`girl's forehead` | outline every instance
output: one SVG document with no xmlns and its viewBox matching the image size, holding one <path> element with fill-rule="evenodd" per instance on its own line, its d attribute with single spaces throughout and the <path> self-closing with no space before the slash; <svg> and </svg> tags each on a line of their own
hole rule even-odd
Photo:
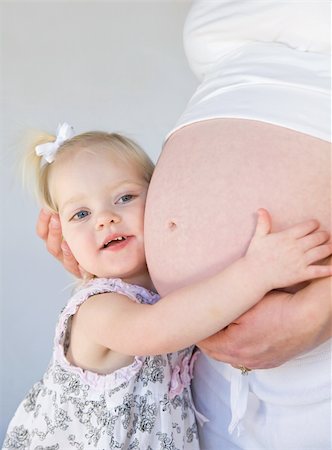
<svg viewBox="0 0 332 450">
<path fill-rule="evenodd" d="M 59 162 L 70 163 L 70 161 L 76 161 L 85 160 L 104 163 L 106 161 L 113 163 L 117 163 L 124 162 L 125 158 L 121 152 L 99 145 L 86 147 L 77 145 L 70 148 L 64 148 L 62 152 L 59 153 Z"/>
<path fill-rule="evenodd" d="M 132 160 L 126 155 L 111 150 L 106 148 L 83 148 L 65 149 L 56 160 L 54 164 L 54 169 L 57 170 L 64 171 L 68 170 L 75 171 L 75 169 L 83 171 L 85 170 L 90 171 L 93 169 L 98 170 L 105 167 L 109 170 L 113 169 L 117 171 L 121 171 L 140 172 L 136 161 Z"/>
<path fill-rule="evenodd" d="M 141 170 L 131 161 L 115 155 L 109 151 L 92 151 L 83 149 L 72 154 L 62 155 L 61 159 L 55 161 L 50 178 L 51 189 L 54 188 L 58 192 L 60 185 L 66 185 L 67 189 L 81 188 L 81 186 L 90 186 L 107 184 L 111 183 L 116 184 L 127 181 L 130 182 L 141 182 L 145 184 L 144 177 Z"/>
</svg>

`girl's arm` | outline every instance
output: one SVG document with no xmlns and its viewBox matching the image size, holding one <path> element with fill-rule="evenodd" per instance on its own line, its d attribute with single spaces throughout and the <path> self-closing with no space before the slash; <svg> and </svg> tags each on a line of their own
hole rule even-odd
<svg viewBox="0 0 332 450">
<path fill-rule="evenodd" d="M 314 232 L 318 227 L 317 221 L 309 221 L 278 233 L 270 233 L 271 225 L 268 213 L 261 209 L 259 216 L 256 231 L 245 256 L 215 276 L 176 291 L 166 296 L 153 306 L 138 304 L 124 296 L 115 293 L 101 294 L 90 298 L 81 306 L 76 316 L 76 326 L 90 339 L 106 348 L 128 355 L 151 355 L 176 351 L 199 341 L 223 328 L 250 308 L 262 298 L 264 294 L 272 289 L 297 283 L 309 279 L 327 276 L 332 273 L 331 266 L 320 266 L 311 264 L 331 254 L 331 244 L 325 244 L 328 234 L 321 231 Z"/>
</svg>

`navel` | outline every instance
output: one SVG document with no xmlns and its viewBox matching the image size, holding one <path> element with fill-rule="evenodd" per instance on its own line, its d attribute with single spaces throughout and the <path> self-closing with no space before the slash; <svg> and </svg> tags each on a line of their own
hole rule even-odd
<svg viewBox="0 0 332 450">
<path fill-rule="evenodd" d="M 169 222 L 168 220 L 167 227 L 167 228 L 171 230 L 171 231 L 175 231 L 176 227 L 177 229 L 177 225 L 175 221 L 176 220 L 170 220 Z"/>
</svg>

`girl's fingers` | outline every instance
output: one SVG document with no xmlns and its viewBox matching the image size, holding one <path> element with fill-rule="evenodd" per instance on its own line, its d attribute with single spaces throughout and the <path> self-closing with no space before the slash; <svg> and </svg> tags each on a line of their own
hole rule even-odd
<svg viewBox="0 0 332 450">
<path fill-rule="evenodd" d="M 268 211 L 262 208 L 260 208 L 257 212 L 258 218 L 257 216 L 257 221 L 255 233 L 256 236 L 264 236 L 270 233 L 271 231 L 272 224 L 271 217 Z"/>
<path fill-rule="evenodd" d="M 311 233 L 307 235 L 302 238 L 300 238 L 301 240 L 302 247 L 304 251 L 307 251 L 328 241 L 329 237 L 330 236 L 328 232 L 324 231 L 316 231 L 318 232 Z"/>
<path fill-rule="evenodd" d="M 332 243 L 321 245 L 320 246 L 313 248 L 306 252 L 306 260 L 308 265 L 312 264 L 318 261 L 322 260 L 326 258 L 332 254 Z"/>
<path fill-rule="evenodd" d="M 320 224 L 317 220 L 313 219 L 303 222 L 291 227 L 287 230 L 286 230 L 289 234 L 291 236 L 295 238 L 301 238 L 318 229 Z"/>
<path fill-rule="evenodd" d="M 321 265 L 312 265 L 307 268 L 307 271 L 308 279 L 322 278 L 325 277 L 332 276 L 332 266 L 328 265 L 323 266 Z"/>
</svg>

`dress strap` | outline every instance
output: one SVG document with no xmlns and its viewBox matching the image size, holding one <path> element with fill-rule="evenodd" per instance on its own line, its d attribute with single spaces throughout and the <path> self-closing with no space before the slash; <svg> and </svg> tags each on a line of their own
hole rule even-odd
<svg viewBox="0 0 332 450">
<path fill-rule="evenodd" d="M 160 299 L 159 295 L 140 286 L 127 283 L 120 279 L 112 278 L 95 278 L 78 287 L 78 288 L 62 311 L 56 327 L 54 346 L 56 347 L 64 344 L 65 337 L 69 319 L 76 313 L 81 304 L 85 302 L 91 296 L 99 294 L 112 292 L 122 294 L 134 301 L 134 302 L 148 304 L 154 304 Z"/>
</svg>

